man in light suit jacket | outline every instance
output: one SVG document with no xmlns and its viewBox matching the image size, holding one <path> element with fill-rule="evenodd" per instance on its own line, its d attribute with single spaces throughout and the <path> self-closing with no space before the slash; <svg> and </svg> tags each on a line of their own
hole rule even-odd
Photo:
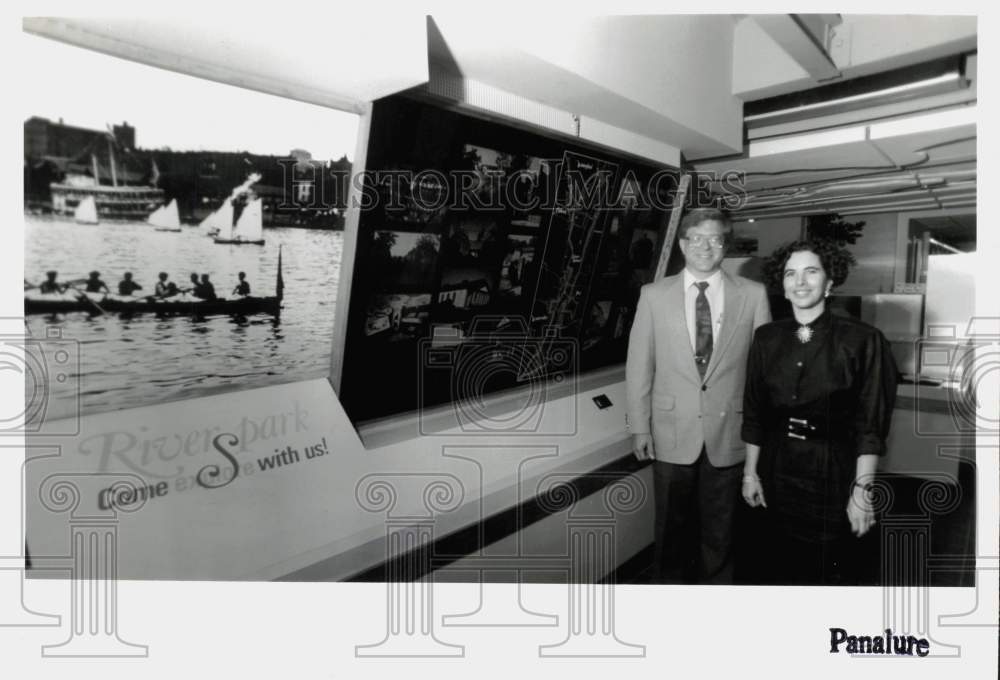
<svg viewBox="0 0 1000 680">
<path fill-rule="evenodd" d="M 732 223 L 723 211 L 700 208 L 684 216 L 678 231 L 686 266 L 680 274 L 643 286 L 631 330 L 626 366 L 628 423 L 633 436 L 633 449 L 639 460 L 652 459 L 656 516 L 655 528 L 656 566 L 660 582 L 732 583 L 732 553 L 733 522 L 740 491 L 745 446 L 740 437 L 747 354 L 755 328 L 771 320 L 765 289 L 761 284 L 723 272 L 720 267 L 732 235 Z"/>
</svg>

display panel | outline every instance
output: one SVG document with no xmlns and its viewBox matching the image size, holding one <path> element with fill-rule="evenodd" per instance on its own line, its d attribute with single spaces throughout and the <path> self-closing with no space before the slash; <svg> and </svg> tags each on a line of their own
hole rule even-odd
<svg viewBox="0 0 1000 680">
<path fill-rule="evenodd" d="M 474 404 L 487 394 L 525 384 L 574 379 L 580 373 L 624 361 L 629 330 L 640 287 L 652 279 L 677 186 L 677 169 L 656 166 L 401 95 L 374 102 L 371 116 L 367 165 L 362 181 L 361 206 L 340 397 L 354 423 L 459 401 Z"/>
<path fill-rule="evenodd" d="M 334 309 L 343 243 L 343 181 L 350 176 L 359 116 L 160 69 L 28 34 L 21 40 L 26 88 L 18 93 L 23 112 L 24 333 L 37 354 L 59 356 L 60 372 L 25 373 L 25 402 L 29 421 L 66 419 L 272 385 L 326 377 L 330 363 Z"/>
</svg>

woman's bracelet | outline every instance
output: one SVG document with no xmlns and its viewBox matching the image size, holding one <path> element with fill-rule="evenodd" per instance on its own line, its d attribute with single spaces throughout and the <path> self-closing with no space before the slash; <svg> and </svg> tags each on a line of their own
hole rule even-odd
<svg viewBox="0 0 1000 680">
<path fill-rule="evenodd" d="M 756 475 L 750 474 L 744 474 L 742 479 L 743 483 L 750 482 L 748 481 L 753 481 L 760 482 L 760 477 Z"/>
<path fill-rule="evenodd" d="M 874 486 L 871 482 L 863 484 L 855 480 L 852 487 L 858 487 L 862 489 L 866 493 L 870 493 Z"/>
</svg>

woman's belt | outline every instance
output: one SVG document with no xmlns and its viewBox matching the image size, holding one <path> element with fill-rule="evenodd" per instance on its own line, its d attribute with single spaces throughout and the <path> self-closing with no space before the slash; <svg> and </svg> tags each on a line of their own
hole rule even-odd
<svg viewBox="0 0 1000 680">
<path fill-rule="evenodd" d="M 787 438 L 802 440 L 826 440 L 837 438 L 850 437 L 853 430 L 853 424 L 847 418 L 832 418 L 808 414 L 784 411 L 774 414 L 774 427 L 776 432 L 784 433 Z"/>
<path fill-rule="evenodd" d="M 790 417 L 784 419 L 785 428 L 785 433 L 788 438 L 803 440 L 827 439 L 829 432 L 828 424 L 825 420 Z"/>
</svg>

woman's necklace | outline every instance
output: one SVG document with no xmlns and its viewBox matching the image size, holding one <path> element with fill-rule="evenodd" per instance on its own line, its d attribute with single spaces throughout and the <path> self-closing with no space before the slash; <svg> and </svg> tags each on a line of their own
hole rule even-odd
<svg viewBox="0 0 1000 680">
<path fill-rule="evenodd" d="M 796 336 L 800 342 L 800 343 L 805 344 L 809 342 L 812 338 L 814 333 L 812 327 L 808 325 L 800 325 L 796 332 Z"/>
</svg>

